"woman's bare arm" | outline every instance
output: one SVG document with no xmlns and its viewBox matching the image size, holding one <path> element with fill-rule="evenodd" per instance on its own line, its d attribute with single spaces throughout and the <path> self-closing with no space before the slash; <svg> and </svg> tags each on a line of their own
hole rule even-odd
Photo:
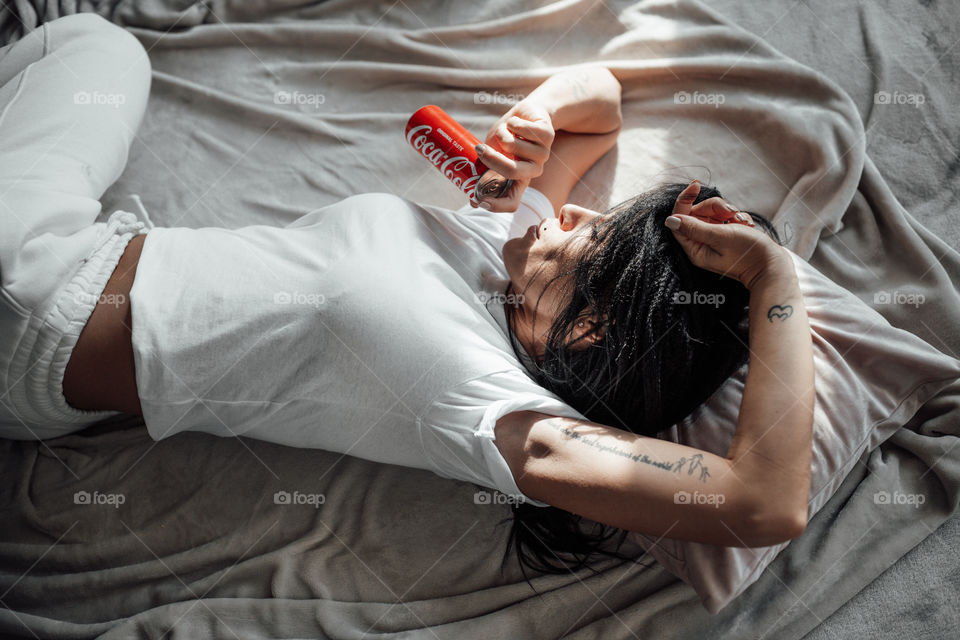
<svg viewBox="0 0 960 640">
<path fill-rule="evenodd" d="M 750 286 L 749 321 L 749 364 L 735 435 L 726 456 L 740 473 L 748 477 L 761 478 L 761 499 L 771 503 L 781 502 L 796 510 L 805 527 L 811 478 L 812 428 L 815 393 L 811 334 L 799 282 L 791 259 L 782 249 L 776 259 L 778 265 L 767 270 Z"/>
<path fill-rule="evenodd" d="M 542 104 L 549 114 L 555 130 L 586 134 L 603 134 L 619 129 L 622 123 L 621 106 L 621 84 L 606 67 L 592 66 L 561 72 L 548 78 L 523 100 Z"/>
<path fill-rule="evenodd" d="M 610 132 L 595 134 L 578 134 L 561 131 L 557 133 L 550 156 L 541 175 L 531 181 L 529 186 L 541 191 L 551 202 L 555 216 L 568 201 L 570 193 L 591 167 L 616 145 L 619 134 L 619 129 Z"/>
<path fill-rule="evenodd" d="M 591 167 L 616 144 L 622 123 L 620 104 L 621 100 L 620 84 L 609 70 L 601 66 L 561 73 L 551 77 L 524 99 L 540 103 L 551 116 L 556 133 L 550 155 L 541 175 L 533 179 L 529 185 L 545 194 L 553 206 L 555 214 L 567 202 L 570 192 Z"/>
<path fill-rule="evenodd" d="M 495 211 L 515 211 L 526 187 L 534 184 L 548 196 L 556 209 L 562 205 L 570 189 L 596 160 L 614 145 L 621 125 L 621 85 L 607 68 L 600 66 L 588 66 L 573 69 L 550 76 L 523 99 L 509 109 L 489 130 L 479 156 L 486 165 L 502 175 L 515 181 L 514 187 L 501 198 L 485 198 L 485 205 Z"/>
<path fill-rule="evenodd" d="M 694 182 L 681 194 L 673 217 L 679 222 L 672 232 L 695 266 L 739 280 L 749 291 L 749 366 L 739 413 L 738 426 L 726 457 L 743 473 L 761 482 L 764 500 L 788 504 L 806 522 L 810 477 L 813 413 L 815 398 L 813 351 L 809 325 L 796 272 L 787 250 L 771 241 L 763 232 L 738 225 L 711 224 L 695 217 L 698 211 L 707 207 L 721 208 L 723 204 L 719 198 L 712 198 L 692 207 L 700 185 Z"/>
</svg>

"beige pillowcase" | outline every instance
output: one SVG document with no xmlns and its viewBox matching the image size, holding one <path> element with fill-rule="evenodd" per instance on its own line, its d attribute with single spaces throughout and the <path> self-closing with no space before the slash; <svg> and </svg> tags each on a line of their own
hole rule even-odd
<svg viewBox="0 0 960 640">
<path fill-rule="evenodd" d="M 809 511 L 810 519 L 833 495 L 865 451 L 876 448 L 914 415 L 923 403 L 960 376 L 960 360 L 947 356 L 914 334 L 892 326 L 881 315 L 851 293 L 835 283 L 791 251 L 802 292 L 813 338 L 816 389 Z M 759 548 L 728 547 L 630 534 L 658 563 L 693 587 L 709 612 L 716 613 L 758 579 L 764 569 L 788 543 Z M 720 387 L 701 407 L 659 437 L 725 456 L 736 427 L 747 367 L 743 367 Z M 907 291 L 878 292 L 901 304 L 918 303 Z"/>
</svg>

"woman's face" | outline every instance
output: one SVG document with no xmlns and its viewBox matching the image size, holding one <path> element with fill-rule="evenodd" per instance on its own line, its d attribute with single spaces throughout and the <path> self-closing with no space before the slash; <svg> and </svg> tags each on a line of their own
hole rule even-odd
<svg viewBox="0 0 960 640">
<path fill-rule="evenodd" d="M 544 218 L 538 226 L 529 228 L 525 235 L 509 240 L 502 249 L 503 257 L 515 294 L 521 294 L 522 315 L 529 317 L 536 311 L 536 327 L 531 327 L 534 338 L 543 338 L 565 303 L 562 297 L 562 278 L 548 286 L 557 275 L 569 271 L 570 265 L 566 260 L 581 243 L 591 241 L 588 225 L 604 214 L 571 204 L 564 204 L 556 218 Z"/>
</svg>

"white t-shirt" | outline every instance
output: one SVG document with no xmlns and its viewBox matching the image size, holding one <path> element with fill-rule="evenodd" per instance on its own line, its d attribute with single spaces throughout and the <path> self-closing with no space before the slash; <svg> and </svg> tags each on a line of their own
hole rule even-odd
<svg viewBox="0 0 960 640">
<path fill-rule="evenodd" d="M 154 228 L 147 234 L 131 291 L 132 337 L 137 387 L 148 432 L 158 440 L 188 429 L 223 436 L 241 435 L 291 446 L 329 450 L 375 461 L 432 470 L 439 475 L 491 487 L 515 498 L 524 498 L 493 440 L 497 418 L 522 409 L 583 419 L 583 415 L 535 383 L 510 346 L 503 306 L 508 279 L 501 255 L 502 244 L 554 212 L 545 195 L 529 187 L 516 214 L 465 208 L 455 211 L 421 205 L 384 193 L 361 194 L 311 212 L 285 227 L 258 225 L 232 230 L 219 228 Z"/>
</svg>

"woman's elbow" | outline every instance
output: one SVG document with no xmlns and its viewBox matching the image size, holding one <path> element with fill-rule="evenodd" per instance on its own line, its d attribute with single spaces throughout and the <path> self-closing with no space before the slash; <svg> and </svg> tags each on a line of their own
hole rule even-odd
<svg viewBox="0 0 960 640">
<path fill-rule="evenodd" d="M 622 111 L 621 107 L 622 99 L 621 91 L 622 89 L 619 81 L 609 68 L 604 67 L 606 78 L 605 86 L 608 87 L 606 92 L 607 98 L 607 111 L 606 120 L 610 125 L 608 132 L 619 130 L 622 125 Z"/>
<path fill-rule="evenodd" d="M 777 511 L 767 505 L 757 509 L 752 516 L 744 520 L 744 528 L 741 534 L 745 547 L 763 547 L 772 546 L 787 542 L 802 535 L 808 522 L 807 509 L 789 511 L 787 510 Z"/>
<path fill-rule="evenodd" d="M 608 67 L 597 65 L 588 70 L 591 75 L 590 84 L 594 98 L 593 121 L 597 129 L 594 133 L 609 133 L 619 130 L 622 125 L 622 113 L 621 109 L 622 87 L 618 79 Z"/>
<path fill-rule="evenodd" d="M 808 513 L 806 507 L 800 512 L 795 513 L 787 524 L 785 529 L 788 540 L 794 539 L 802 535 L 805 531 L 808 521 Z"/>
</svg>

